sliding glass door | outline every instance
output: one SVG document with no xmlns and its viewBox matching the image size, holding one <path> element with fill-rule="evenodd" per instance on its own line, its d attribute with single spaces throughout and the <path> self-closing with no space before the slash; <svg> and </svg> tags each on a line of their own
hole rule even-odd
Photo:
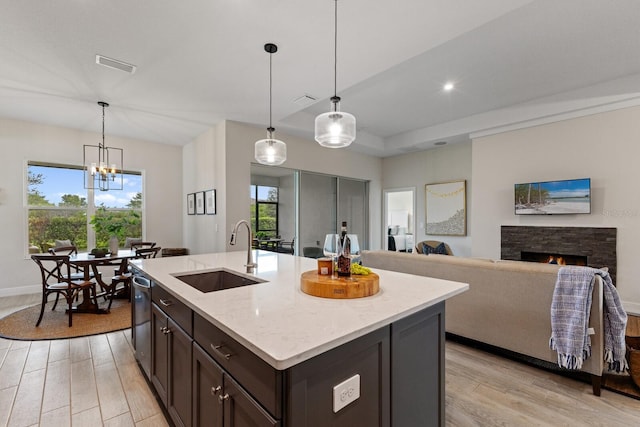
<svg viewBox="0 0 640 427">
<path fill-rule="evenodd" d="M 295 240 L 296 255 L 304 255 L 306 249 L 309 254 L 322 248 L 326 234 L 339 233 L 341 221 L 347 221 L 348 233 L 358 235 L 360 250 L 369 248 L 368 182 L 364 181 L 322 174 L 283 168 L 252 165 L 251 186 L 264 186 L 277 187 L 278 197 L 276 228 L 272 233 L 286 240 Z M 258 201 L 254 199 L 251 204 L 255 211 Z"/>
</svg>

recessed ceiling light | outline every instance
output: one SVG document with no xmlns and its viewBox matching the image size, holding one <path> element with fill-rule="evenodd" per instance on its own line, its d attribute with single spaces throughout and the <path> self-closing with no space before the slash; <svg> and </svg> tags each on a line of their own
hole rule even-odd
<svg viewBox="0 0 640 427">
<path fill-rule="evenodd" d="M 448 92 L 453 90 L 454 88 L 454 83 L 452 82 L 447 82 L 443 87 L 444 90 Z"/>
</svg>

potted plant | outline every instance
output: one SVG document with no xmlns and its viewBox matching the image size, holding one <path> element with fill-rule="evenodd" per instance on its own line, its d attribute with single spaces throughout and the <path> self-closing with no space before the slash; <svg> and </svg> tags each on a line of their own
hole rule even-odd
<svg viewBox="0 0 640 427">
<path fill-rule="evenodd" d="M 139 223 L 140 219 L 139 213 L 133 210 L 124 212 L 122 211 L 113 211 L 107 210 L 104 206 L 100 206 L 97 210 L 95 215 L 91 216 L 90 224 L 93 226 L 96 233 L 96 246 L 99 247 L 103 244 L 108 243 L 109 252 L 113 254 L 117 254 L 120 242 L 124 238 L 126 233 L 130 226 L 134 226 Z"/>
</svg>

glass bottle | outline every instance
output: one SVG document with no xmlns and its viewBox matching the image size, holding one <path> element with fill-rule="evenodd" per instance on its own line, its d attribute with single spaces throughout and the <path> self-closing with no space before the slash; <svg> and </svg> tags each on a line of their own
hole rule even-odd
<svg viewBox="0 0 640 427">
<path fill-rule="evenodd" d="M 343 221 L 342 224 L 340 237 L 339 241 L 339 245 L 337 265 L 337 273 L 339 277 L 351 277 L 351 247 L 350 238 L 347 233 L 347 225 L 346 221 Z"/>
</svg>

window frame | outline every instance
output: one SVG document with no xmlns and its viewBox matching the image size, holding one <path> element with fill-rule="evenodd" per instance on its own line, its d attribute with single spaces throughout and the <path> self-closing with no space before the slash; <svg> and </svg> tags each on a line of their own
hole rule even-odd
<svg viewBox="0 0 640 427">
<path fill-rule="evenodd" d="M 23 169 L 24 173 L 24 186 L 23 195 L 24 217 L 24 239 L 23 237 L 25 257 L 29 259 L 30 235 L 30 212 L 35 210 L 54 211 L 66 211 L 73 210 L 86 212 L 87 250 L 95 246 L 96 238 L 96 234 L 94 229 L 90 223 L 90 220 L 100 206 L 95 204 L 95 196 L 101 192 L 98 190 L 85 188 L 86 194 L 86 207 L 72 207 L 29 205 L 29 171 L 31 166 L 47 167 L 73 170 L 84 171 L 84 167 L 80 165 L 41 161 L 35 160 L 25 160 Z M 142 202 L 140 208 L 128 208 L 106 207 L 107 211 L 126 211 L 133 210 L 139 212 L 141 223 L 141 235 L 144 241 L 146 234 L 145 205 L 145 175 L 144 171 L 124 170 L 122 174 L 129 175 L 136 175 L 140 177 L 140 192 L 142 195 Z"/>
<path fill-rule="evenodd" d="M 274 238 L 279 235 L 279 206 L 280 188 L 276 186 L 271 185 L 267 185 L 251 184 L 251 188 L 254 190 L 253 195 L 255 202 L 255 212 L 254 210 L 255 218 L 253 225 L 252 223 L 252 227 L 255 236 L 258 232 L 272 233 Z M 260 220 L 259 214 L 261 205 L 270 205 L 275 206 L 275 229 L 263 229 L 259 228 Z M 260 201 L 258 196 L 259 192 L 259 188 L 273 188 L 277 189 L 277 194 L 276 201 Z"/>
</svg>

